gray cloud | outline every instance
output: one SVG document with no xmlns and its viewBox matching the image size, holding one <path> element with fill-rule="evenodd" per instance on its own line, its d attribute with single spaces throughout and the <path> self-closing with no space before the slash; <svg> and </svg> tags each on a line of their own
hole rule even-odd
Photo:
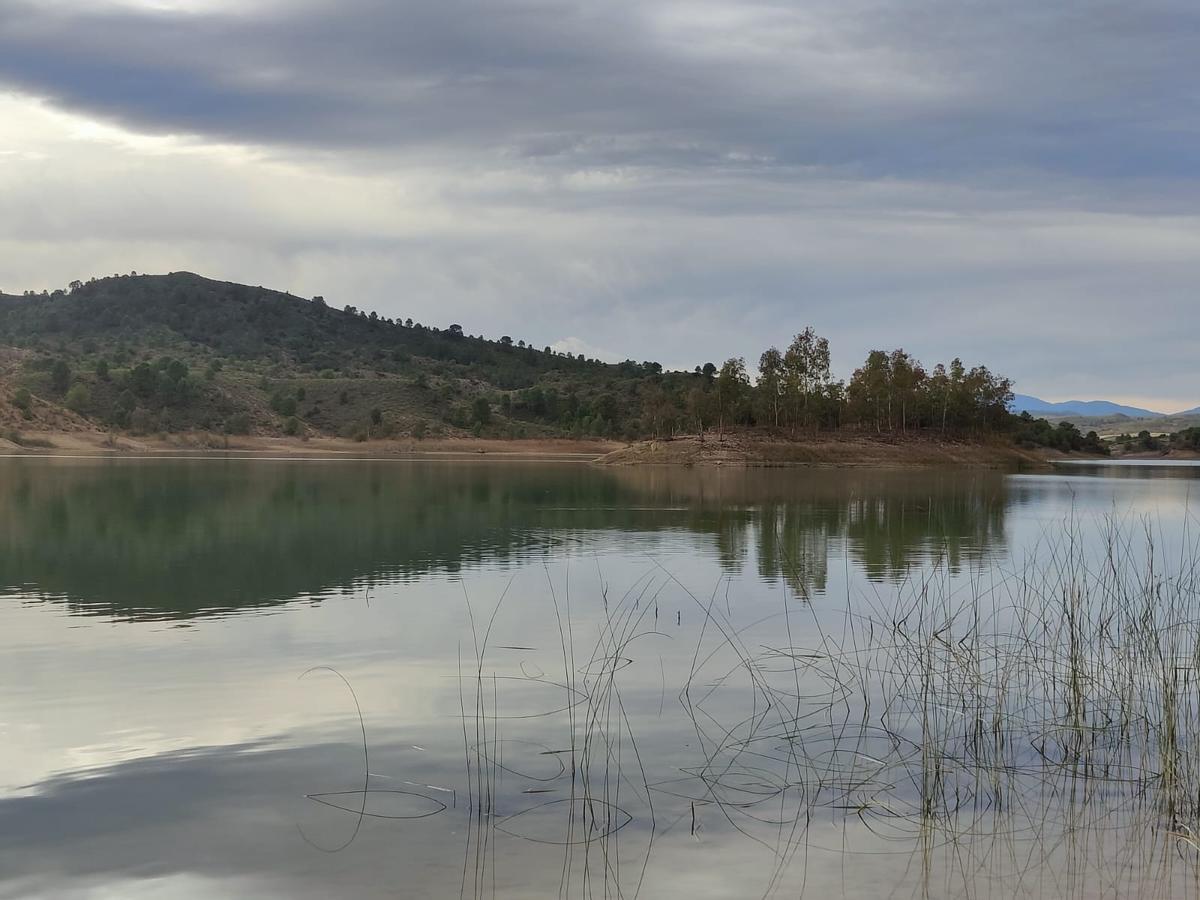
<svg viewBox="0 0 1200 900">
<path fill-rule="evenodd" d="M 174 156 L 55 145 L 50 166 L 0 162 L 0 202 L 13 213 L 0 223 L 5 288 L 24 278 L 52 285 L 93 272 L 179 268 L 330 296 L 431 322 L 452 314 L 475 332 L 512 333 L 516 322 L 535 323 L 523 337 L 545 345 L 585 335 L 589 344 L 678 366 L 758 351 L 810 322 L 831 336 L 844 375 L 871 346 L 901 344 L 930 362 L 959 353 L 1017 377 L 1022 388 L 1055 396 L 1104 394 L 1193 406 L 1181 377 L 1198 375 L 1192 295 L 1200 268 L 1196 236 L 1198 95 L 1190 75 L 1200 43 L 1200 10 L 1192 4 L 881 2 L 734 3 L 615 0 L 611 3 L 340 0 L 207 5 L 176 11 L 128 5 L 15 0 L 0 8 L 0 86 L 138 134 L 187 136 Z M 245 148 L 248 158 L 232 161 L 210 149 L 217 143 Z M 19 154 L 26 145 L 0 128 Z"/>
<path fill-rule="evenodd" d="M 833 166 L 868 174 L 955 173 L 1016 167 L 1099 175 L 1192 174 L 1195 165 L 1196 91 L 1187 77 L 1200 36 L 1200 9 L 1182 2 L 1139 5 L 927 2 L 884 4 L 866 1 L 788 4 L 617 2 L 602 4 L 497 0 L 300 2 L 204 12 L 18 2 L 0 11 L 0 78 L 24 90 L 150 131 L 180 131 L 239 141 L 368 148 L 453 146 L 607 164 L 716 164 L 734 157 L 782 165 Z"/>
</svg>

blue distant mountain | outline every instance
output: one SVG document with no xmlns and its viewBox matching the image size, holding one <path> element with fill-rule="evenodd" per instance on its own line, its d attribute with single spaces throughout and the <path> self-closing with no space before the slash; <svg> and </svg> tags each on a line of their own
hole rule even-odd
<svg viewBox="0 0 1200 900">
<path fill-rule="evenodd" d="M 1061 402 L 1052 402 L 1028 395 L 1016 394 L 1009 408 L 1016 413 L 1027 412 L 1037 415 L 1084 416 L 1099 417 L 1122 415 L 1134 418 L 1150 418 L 1163 417 L 1163 413 L 1101 400 L 1091 401 L 1072 400 Z"/>
</svg>

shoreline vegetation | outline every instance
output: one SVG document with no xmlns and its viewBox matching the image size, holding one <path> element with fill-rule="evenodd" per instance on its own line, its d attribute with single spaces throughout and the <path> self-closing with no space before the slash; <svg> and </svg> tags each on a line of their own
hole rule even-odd
<svg viewBox="0 0 1200 900">
<path fill-rule="evenodd" d="M 904 349 L 873 349 L 847 380 L 834 377 L 830 343 L 810 326 L 761 353 L 755 365 L 738 356 L 672 371 L 653 361 L 606 362 L 505 335 L 496 340 L 469 334 L 458 323 L 442 328 L 279 292 L 177 272 L 166 275 L 123 275 L 73 282 L 62 290 L 0 295 L 0 445 L 11 451 L 159 452 L 182 451 L 324 453 L 335 455 L 469 453 L 590 454 L 615 464 L 1026 465 L 1060 453 L 1107 454 L 1111 448 L 1096 433 L 1009 412 L 1013 383 L 982 365 L 968 366 L 957 358 L 928 368 Z"/>
</svg>

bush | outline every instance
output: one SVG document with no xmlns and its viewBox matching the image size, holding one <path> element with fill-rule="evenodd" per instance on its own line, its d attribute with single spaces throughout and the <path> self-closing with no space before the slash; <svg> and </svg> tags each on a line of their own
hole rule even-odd
<svg viewBox="0 0 1200 900">
<path fill-rule="evenodd" d="M 490 404 L 487 398 L 480 396 L 474 400 L 472 408 L 472 413 L 475 423 L 481 426 L 488 424 L 491 420 L 491 409 Z"/>
<path fill-rule="evenodd" d="M 295 436 L 301 432 L 301 424 L 299 419 L 293 415 L 286 420 L 284 426 L 284 433 L 288 436 Z"/>
<path fill-rule="evenodd" d="M 25 388 L 20 388 L 15 393 L 13 399 L 13 404 L 22 414 L 24 418 L 28 419 L 32 418 L 32 398 L 30 392 Z"/>
<path fill-rule="evenodd" d="M 418 420 L 411 426 L 411 434 L 414 439 L 421 440 L 426 436 L 427 426 L 424 420 Z"/>
<path fill-rule="evenodd" d="M 66 396 L 66 404 L 69 409 L 78 414 L 85 414 L 91 402 L 91 396 L 87 387 L 82 384 L 75 384 L 68 392 Z"/>
<path fill-rule="evenodd" d="M 277 413 L 285 417 L 291 417 L 295 415 L 297 408 L 297 401 L 295 397 L 286 395 L 278 391 L 271 397 L 270 404 L 271 409 Z"/>
<path fill-rule="evenodd" d="M 245 435 L 250 433 L 251 427 L 249 415 L 243 412 L 241 413 L 236 413 L 227 420 L 225 428 L 227 434 L 236 435 Z"/>
</svg>

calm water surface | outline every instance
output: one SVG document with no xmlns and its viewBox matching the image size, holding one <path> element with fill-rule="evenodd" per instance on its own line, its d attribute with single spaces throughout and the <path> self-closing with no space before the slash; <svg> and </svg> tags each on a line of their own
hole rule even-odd
<svg viewBox="0 0 1200 900">
<path fill-rule="evenodd" d="M 1170 773 L 1190 773 L 1195 746 L 1170 766 L 1149 763 L 1136 726 L 1097 726 L 1121 718 L 1090 705 L 1078 730 L 1105 769 L 1064 774 L 1057 703 L 1043 683 L 1058 682 L 1058 638 L 1025 639 L 1041 648 L 1037 678 L 1015 652 L 981 654 L 974 645 L 1013 647 L 1013 636 L 1059 626 L 1058 587 L 1030 588 L 1072 552 L 1099 572 L 1114 527 L 1143 555 L 1148 527 L 1169 564 L 1186 568 L 1196 467 L 1094 467 L 1037 475 L 966 472 L 608 470 L 570 463 L 16 459 L 0 459 L 0 897 L 318 897 L 1193 896 L 1198 852 L 1184 806 L 1163 812 L 1144 798 Z M 1189 726 L 1190 664 L 1171 662 L 1183 685 L 1171 695 Z M 953 690 L 979 682 L 991 719 Z M 983 765 L 985 743 L 1003 763 Z"/>
</svg>

